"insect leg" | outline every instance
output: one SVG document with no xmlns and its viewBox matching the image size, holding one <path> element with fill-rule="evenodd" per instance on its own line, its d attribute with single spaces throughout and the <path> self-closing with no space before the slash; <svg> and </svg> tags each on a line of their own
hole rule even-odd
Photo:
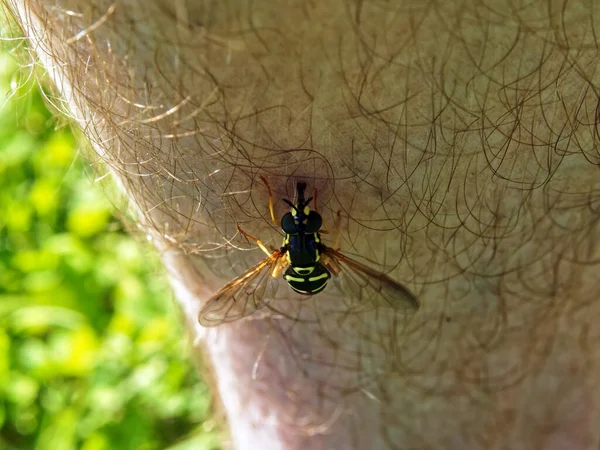
<svg viewBox="0 0 600 450">
<path fill-rule="evenodd" d="M 339 250 L 339 243 L 341 227 L 341 211 L 339 210 L 338 209 L 337 216 L 333 232 L 334 239 L 333 237 L 333 248 L 337 250 L 338 248 Z"/>
<path fill-rule="evenodd" d="M 332 258 L 328 255 L 327 254 L 323 254 L 320 261 L 327 269 L 333 276 L 337 276 L 341 271 L 341 268 L 339 264 Z"/>
<path fill-rule="evenodd" d="M 269 194 L 269 207 L 271 218 L 272 220 L 275 225 L 279 225 L 276 220 L 274 214 L 274 209 L 272 191 L 266 177 L 265 177 L 261 175 L 260 177 L 261 179 L 264 183 L 268 190 Z"/>
<path fill-rule="evenodd" d="M 315 212 L 320 213 L 318 209 L 318 191 L 315 187 L 314 192 L 314 196 L 313 194 L 314 199 L 313 204 L 314 202 L 314 208 Z"/>
<path fill-rule="evenodd" d="M 314 198 L 314 211 L 318 213 L 320 216 L 320 212 L 318 208 L 318 191 L 315 187 L 313 196 Z M 328 234 L 329 233 L 328 228 L 326 224 L 324 219 L 322 217 L 322 227 L 320 231 L 320 233 L 324 234 Z"/>
<path fill-rule="evenodd" d="M 274 266 L 271 272 L 271 277 L 273 278 L 277 278 L 280 274 L 283 269 L 286 268 L 289 263 L 284 259 L 286 258 L 280 258 Z"/>
<path fill-rule="evenodd" d="M 237 228 L 238 232 L 239 232 L 248 239 L 254 241 L 268 256 L 271 256 L 272 252 L 258 239 L 250 235 L 241 229 L 238 224 Z"/>
</svg>

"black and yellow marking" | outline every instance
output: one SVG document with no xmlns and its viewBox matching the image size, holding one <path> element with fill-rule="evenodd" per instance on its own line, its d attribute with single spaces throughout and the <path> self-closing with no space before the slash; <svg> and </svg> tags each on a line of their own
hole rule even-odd
<svg viewBox="0 0 600 450">
<path fill-rule="evenodd" d="M 284 275 L 284 278 L 293 290 L 302 294 L 310 295 L 320 291 L 326 286 L 331 275 L 327 269 L 322 264 L 317 264 L 307 267 L 299 267 L 289 266 Z"/>
<path fill-rule="evenodd" d="M 306 183 L 297 182 L 297 203 L 282 199 L 292 209 L 281 218 L 281 228 L 285 235 L 281 249 L 270 249 L 258 239 L 245 232 L 238 226 L 239 233 L 257 244 L 267 256 L 264 260 L 224 286 L 206 302 L 199 314 L 199 322 L 204 326 L 212 326 L 242 318 L 267 305 L 273 294 L 263 299 L 265 285 L 280 275 L 285 270 L 283 277 L 294 292 L 307 295 L 317 294 L 325 288 L 331 276 L 348 278 L 351 284 L 358 284 L 358 290 L 347 291 L 350 296 L 358 296 L 359 301 L 369 297 L 369 302 L 376 306 L 390 307 L 396 310 L 416 310 L 420 306 L 417 298 L 403 286 L 382 273 L 354 260 L 337 250 L 339 233 L 336 234 L 334 247 L 324 245 L 321 241 L 319 233 L 323 225 L 323 219 L 317 211 L 311 211 L 308 205 L 313 198 L 305 199 L 304 194 Z M 269 207 L 271 218 L 275 222 L 274 207 L 271 190 L 265 177 L 261 177 L 269 190 Z M 339 229 L 342 213 L 338 211 L 335 230 Z"/>
<path fill-rule="evenodd" d="M 322 217 L 315 211 L 311 211 L 309 206 L 310 198 L 305 200 L 304 195 L 305 184 L 301 183 L 297 185 L 298 191 L 298 199 L 296 204 L 284 199 L 290 207 L 290 211 L 281 218 L 281 227 L 285 234 L 281 248 L 289 265 L 283 277 L 293 290 L 300 293 L 310 295 L 321 291 L 326 285 L 331 275 L 328 270 L 320 261 L 323 248 L 319 233 L 322 226 Z"/>
</svg>

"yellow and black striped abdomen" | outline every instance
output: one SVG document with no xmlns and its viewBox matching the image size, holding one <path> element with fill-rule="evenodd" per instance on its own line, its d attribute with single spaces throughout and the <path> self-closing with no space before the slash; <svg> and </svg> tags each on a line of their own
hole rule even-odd
<svg viewBox="0 0 600 450">
<path fill-rule="evenodd" d="M 318 263 L 314 265 L 306 267 L 299 267 L 290 265 L 285 272 L 284 278 L 293 290 L 299 293 L 307 295 L 312 295 L 321 291 L 326 285 L 331 275 L 327 269 L 322 264 Z"/>
</svg>

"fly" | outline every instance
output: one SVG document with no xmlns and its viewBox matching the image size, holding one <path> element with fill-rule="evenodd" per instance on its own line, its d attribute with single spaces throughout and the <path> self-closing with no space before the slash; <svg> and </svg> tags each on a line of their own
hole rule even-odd
<svg viewBox="0 0 600 450">
<path fill-rule="evenodd" d="M 352 259 L 336 249 L 327 246 L 322 242 L 320 232 L 323 225 L 323 219 L 317 211 L 311 209 L 309 205 L 313 198 L 305 198 L 306 183 L 299 182 L 296 187 L 297 195 L 296 203 L 283 199 L 291 208 L 281 219 L 281 228 L 285 235 L 281 248 L 270 250 L 258 239 L 246 233 L 238 225 L 238 231 L 247 238 L 255 242 L 268 256 L 250 269 L 224 286 L 209 299 L 199 312 L 199 323 L 204 326 L 213 326 L 243 318 L 266 306 L 274 298 L 279 284 L 277 279 L 283 271 L 283 278 L 292 290 L 306 296 L 314 295 L 324 290 L 331 278 L 335 276 L 344 293 L 363 301 L 368 301 L 377 306 L 384 306 L 403 311 L 418 309 L 419 303 L 415 296 L 405 287 L 384 274 Z M 273 201 L 270 187 L 264 176 L 263 179 L 269 191 L 269 209 L 274 222 Z"/>
</svg>

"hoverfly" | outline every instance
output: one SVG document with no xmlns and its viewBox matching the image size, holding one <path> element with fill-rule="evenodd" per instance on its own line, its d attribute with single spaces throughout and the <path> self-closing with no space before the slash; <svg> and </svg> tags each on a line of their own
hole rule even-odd
<svg viewBox="0 0 600 450">
<path fill-rule="evenodd" d="M 305 198 L 306 183 L 298 182 L 296 186 L 297 196 L 296 203 L 283 199 L 291 208 L 282 218 L 280 224 L 285 235 L 282 246 L 278 249 L 269 249 L 258 239 L 246 233 L 238 226 L 239 233 L 253 241 L 267 254 L 266 258 L 218 290 L 205 304 L 199 313 L 199 323 L 204 326 L 213 326 L 243 318 L 266 306 L 275 296 L 279 283 L 277 279 L 284 270 L 283 278 L 294 292 L 308 296 L 317 294 L 323 290 L 332 276 L 337 278 L 351 295 L 360 299 L 365 297 L 378 306 L 386 306 L 398 310 L 417 310 L 420 303 L 409 290 L 386 275 L 352 259 L 341 252 L 322 243 L 320 233 L 323 222 L 322 215 L 308 207 L 313 198 Z M 275 222 L 273 207 L 272 193 L 266 178 L 261 177 L 269 191 L 269 206 L 273 222 Z"/>
</svg>

